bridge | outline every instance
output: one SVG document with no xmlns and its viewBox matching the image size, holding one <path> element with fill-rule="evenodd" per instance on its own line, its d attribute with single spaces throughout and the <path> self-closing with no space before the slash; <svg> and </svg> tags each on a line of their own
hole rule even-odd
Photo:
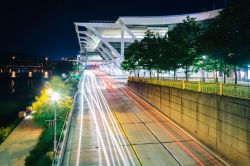
<svg viewBox="0 0 250 166">
<path fill-rule="evenodd" d="M 112 68 L 116 67 L 118 70 L 124 58 L 124 53 L 127 47 L 136 40 L 139 41 L 143 39 L 145 32 L 149 30 L 160 35 L 160 36 L 164 36 L 168 31 L 172 30 L 175 25 L 182 22 L 188 16 L 194 18 L 201 23 L 205 23 L 209 20 L 219 15 L 220 10 L 214 10 L 198 13 L 193 13 L 181 15 L 159 16 L 145 16 L 123 17 L 119 17 L 116 21 L 112 22 L 105 22 L 101 21 L 97 22 L 76 22 L 74 23 L 80 49 L 79 60 L 83 61 L 87 58 L 93 56 L 98 57 L 101 59 L 109 61 L 108 63 L 112 63 L 115 65 Z M 107 63 L 102 63 L 105 65 Z"/>
</svg>

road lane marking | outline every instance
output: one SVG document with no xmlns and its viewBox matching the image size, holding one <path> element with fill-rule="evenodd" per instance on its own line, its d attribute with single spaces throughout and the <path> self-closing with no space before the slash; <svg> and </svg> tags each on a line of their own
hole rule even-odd
<svg viewBox="0 0 250 166">
<path fill-rule="evenodd" d="M 97 122 L 95 111 L 93 108 L 94 104 L 93 101 L 94 97 L 92 95 L 90 91 L 89 78 L 88 79 L 86 83 L 86 85 L 87 91 L 90 96 L 90 101 L 88 98 L 85 92 L 84 94 L 85 98 L 91 111 L 92 115 L 94 119 L 95 124 L 97 129 L 97 135 L 100 139 L 101 146 L 100 149 L 102 146 L 104 154 L 104 155 L 107 165 L 111 165 L 109 159 L 108 154 L 106 148 L 104 144 L 103 138 L 100 131 L 100 128 Z"/>
<path fill-rule="evenodd" d="M 129 163 L 128 160 L 127 155 L 124 150 L 124 146 L 123 148 L 119 135 L 121 135 L 122 136 L 119 128 L 118 127 L 117 123 L 116 123 L 112 113 L 104 97 L 96 80 L 96 77 L 94 77 L 96 87 L 98 92 L 100 97 L 101 97 L 101 101 L 102 101 L 106 109 L 105 109 L 108 114 L 108 116 L 110 119 L 111 123 L 114 128 L 115 133 L 116 137 L 114 136 L 113 131 L 109 128 L 109 129 L 111 137 L 113 140 L 117 148 L 122 160 L 124 161 L 124 163 L 128 163 L 126 165 L 130 164 Z M 128 148 L 126 146 L 126 150 L 131 160 L 133 165 L 134 165 L 134 163 L 130 153 L 129 152 Z M 109 125 L 106 119 L 104 119 L 108 127 L 110 126 Z M 125 144 L 123 137 L 121 137 L 122 141 Z M 120 145 L 118 144 L 119 141 Z M 118 143 L 117 140 L 116 139 L 118 139 Z M 105 118 L 105 115 L 104 116 Z M 124 153 L 121 153 L 122 152 Z M 125 158 L 125 161 L 124 160 Z"/>
<path fill-rule="evenodd" d="M 162 129 L 163 130 L 174 140 L 175 140 L 178 145 L 191 157 L 196 161 L 198 165 L 203 166 L 205 166 L 204 163 L 203 163 L 198 159 L 196 155 L 195 155 L 190 151 L 180 142 L 178 142 L 178 141 L 174 135 L 173 135 L 165 128 L 158 122 L 157 121 L 156 119 L 146 112 L 148 111 L 144 109 L 146 108 L 142 108 L 144 107 L 142 106 L 130 96 L 128 95 L 130 94 L 126 93 L 123 89 L 124 94 L 125 94 L 139 107 L 140 107 L 143 112 L 148 115 L 151 119 L 155 120 L 155 124 L 156 122 Z"/>
<path fill-rule="evenodd" d="M 188 137 L 194 140 L 194 142 L 189 142 L 189 144 L 191 144 L 198 148 L 200 150 L 201 154 L 206 153 L 204 157 L 208 157 L 208 159 L 212 159 L 213 162 L 218 165 L 222 165 L 222 164 L 218 162 L 221 162 L 226 165 L 230 165 L 222 159 L 217 155 L 200 143 L 193 137 L 179 127 L 175 124 L 170 119 L 165 116 L 160 112 L 154 108 L 148 103 L 143 99 L 137 96 L 135 92 L 132 92 L 129 88 L 128 91 L 139 100 L 147 104 L 144 105 L 148 108 L 150 107 L 149 111 L 150 109 L 152 113 L 152 109 L 153 110 L 157 113 L 159 114 L 170 122 L 173 126 L 171 126 L 171 128 L 175 127 L 177 132 L 184 137 L 188 138 Z M 213 155 L 213 156 L 211 155 L 212 153 Z M 203 148 L 205 149 L 202 149 Z"/>
<path fill-rule="evenodd" d="M 103 94 L 102 93 L 100 85 L 96 82 L 96 84 L 98 87 L 97 89 L 103 102 L 104 102 L 104 105 L 107 111 L 107 112 L 112 124 L 115 128 L 115 134 L 116 134 L 121 147 L 122 147 L 123 152 L 124 151 L 124 147 L 123 147 L 121 142 L 123 142 L 124 145 L 126 145 L 126 143 L 121 132 L 116 120 L 115 121 L 115 116 L 111 110 L 108 103 L 107 102 Z M 130 155 L 128 156 L 133 165 L 135 165 L 135 164 L 128 148 L 129 147 L 125 147 L 126 152 L 127 152 L 126 154 Z M 122 136 L 120 139 L 119 135 Z M 108 85 L 112 85 L 111 83 Z"/>
</svg>

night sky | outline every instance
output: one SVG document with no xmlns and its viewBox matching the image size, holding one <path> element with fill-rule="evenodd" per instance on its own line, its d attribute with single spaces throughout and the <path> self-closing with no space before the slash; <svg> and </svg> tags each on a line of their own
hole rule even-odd
<svg viewBox="0 0 250 166">
<path fill-rule="evenodd" d="M 90 20 L 115 20 L 120 16 L 151 16 L 177 14 L 182 14 L 214 9 L 214 1 L 216 9 L 224 7 L 225 0 L 154 0 L 153 1 L 147 0 L 142 1 L 130 0 L 118 0 L 114 1 L 102 0 L 80 0 L 82 1 L 64 0 L 9 0 L 0 3 L 0 19 L 1 23 L 0 32 L 0 55 L 13 52 L 34 54 L 44 56 L 48 56 L 53 59 L 62 57 L 66 57 L 75 55 L 79 52 L 79 48 L 73 22 L 87 22 Z"/>
</svg>

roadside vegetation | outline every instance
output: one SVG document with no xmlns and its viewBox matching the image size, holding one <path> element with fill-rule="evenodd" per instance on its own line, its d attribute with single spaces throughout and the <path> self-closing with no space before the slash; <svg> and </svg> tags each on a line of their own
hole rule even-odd
<svg viewBox="0 0 250 166">
<path fill-rule="evenodd" d="M 4 127 L 0 127 L 0 146 L 4 141 L 10 134 L 15 128 L 19 123 L 20 121 L 20 119 L 18 119 L 16 120 L 10 124 Z"/>
<path fill-rule="evenodd" d="M 144 38 L 140 41 L 136 41 L 128 47 L 125 53 L 125 59 L 122 65 L 123 69 L 136 73 L 139 75 L 139 70 L 148 70 L 151 78 L 151 71 L 153 70 L 157 71 L 157 77 L 159 77 L 159 73 L 172 71 L 174 74 L 174 79 L 176 79 L 176 71 L 183 68 L 185 75 L 186 82 L 189 78 L 190 72 L 206 71 L 214 73 L 214 81 L 218 83 L 218 72 L 223 73 L 224 83 L 226 83 L 226 78 L 230 71 L 234 70 L 235 78 L 234 84 L 238 83 L 237 71 L 250 63 L 250 12 L 250 0 L 242 0 L 240 3 L 236 0 L 232 0 L 225 9 L 221 11 L 219 16 L 212 20 L 209 20 L 209 24 L 199 22 L 194 18 L 187 17 L 182 23 L 178 24 L 164 36 L 147 31 Z"/>
<path fill-rule="evenodd" d="M 30 152 L 29 156 L 26 157 L 25 162 L 25 166 L 37 166 L 41 165 L 42 166 L 51 165 L 53 156 L 53 140 L 54 128 L 53 123 L 55 106 L 57 110 L 57 119 L 56 123 L 57 131 L 57 137 L 58 139 L 62 131 L 64 122 L 67 117 L 73 106 L 73 97 L 77 89 L 77 85 L 80 78 L 80 70 L 79 66 L 74 66 L 73 70 L 68 78 L 63 79 L 57 76 L 52 77 L 51 80 L 47 81 L 44 86 L 40 94 L 32 105 L 32 109 L 34 110 L 33 116 L 35 125 L 41 127 L 43 131 L 39 139 L 37 144 L 35 146 Z M 58 101 L 51 101 L 51 91 L 58 93 L 60 97 Z"/>
<path fill-rule="evenodd" d="M 26 106 L 22 102 L 21 106 L 22 104 L 21 108 L 18 103 L 15 101 L 1 101 L 0 104 L 2 109 L 0 112 L 0 145 L 1 145 L 16 127 L 19 123 L 22 120 L 18 118 L 17 113 L 18 113 L 17 110 L 23 109 L 22 107 Z M 60 75 L 65 74 L 69 75 L 69 74 L 73 76 L 76 73 L 73 73 L 79 71 L 79 66 L 75 65 L 72 64 L 72 62 L 62 61 L 58 61 L 60 62 L 56 62 L 53 67 L 53 73 L 56 75 Z M 79 81 L 76 79 L 71 79 L 69 83 L 73 86 Z M 71 89 L 75 89 L 75 87 L 71 87 L 73 88 Z M 70 78 L 72 77 L 68 77 L 68 79 Z M 31 97 L 32 99 L 30 100 L 33 100 L 33 98 Z"/>
</svg>

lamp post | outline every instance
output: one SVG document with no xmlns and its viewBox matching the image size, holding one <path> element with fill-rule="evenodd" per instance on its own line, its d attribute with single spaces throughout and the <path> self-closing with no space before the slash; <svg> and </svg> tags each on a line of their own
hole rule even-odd
<svg viewBox="0 0 250 166">
<path fill-rule="evenodd" d="M 54 151 L 56 154 L 57 146 L 56 131 L 56 125 L 57 117 L 56 119 L 57 115 L 56 117 L 57 111 L 56 106 L 56 102 L 59 100 L 60 96 L 58 93 L 54 92 L 53 93 L 51 96 L 51 99 L 54 103 Z"/>
</svg>

